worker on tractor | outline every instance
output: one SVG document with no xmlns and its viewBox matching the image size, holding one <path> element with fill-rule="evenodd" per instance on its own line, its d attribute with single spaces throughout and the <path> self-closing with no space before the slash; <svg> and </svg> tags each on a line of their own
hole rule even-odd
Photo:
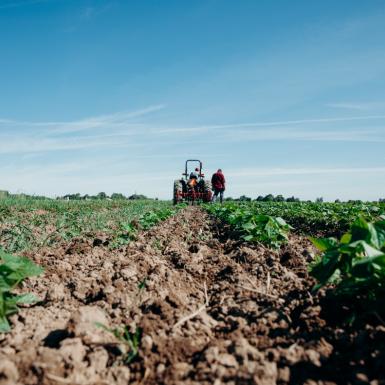
<svg viewBox="0 0 385 385">
<path fill-rule="evenodd" d="M 212 184 L 212 188 L 214 189 L 214 194 L 212 198 L 212 202 L 216 202 L 218 195 L 220 196 L 220 200 L 221 204 L 223 201 L 223 197 L 225 189 L 225 183 L 226 183 L 224 175 L 221 169 L 218 169 L 216 173 L 214 173 L 211 180 Z"/>
<path fill-rule="evenodd" d="M 192 171 L 189 176 L 189 178 L 188 185 L 191 187 L 189 188 L 195 189 L 198 184 L 198 180 L 200 176 L 200 171 L 198 167 L 194 169 L 196 170 L 194 171 Z"/>
<path fill-rule="evenodd" d="M 191 181 L 191 179 L 196 179 L 197 181 L 200 175 L 199 168 L 197 167 L 194 169 L 196 170 L 191 172 L 189 177 Z"/>
</svg>

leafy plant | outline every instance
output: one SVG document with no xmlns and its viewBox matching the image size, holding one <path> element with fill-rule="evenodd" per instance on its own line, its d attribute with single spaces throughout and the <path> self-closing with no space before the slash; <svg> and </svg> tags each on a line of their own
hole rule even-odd
<svg viewBox="0 0 385 385">
<path fill-rule="evenodd" d="M 145 213 L 139 217 L 139 223 L 141 227 L 143 230 L 147 230 L 155 225 L 160 222 L 166 219 L 172 215 L 175 214 L 176 210 L 169 208 L 163 208 L 165 209 L 156 210 Z"/>
<path fill-rule="evenodd" d="M 26 278 L 39 275 L 43 272 L 42 268 L 26 258 L 14 256 L 6 253 L 0 249 L 0 261 L 2 262 L 0 265 L 0 332 L 10 332 L 10 327 L 8 317 L 18 312 L 18 305 L 23 304 L 30 304 L 34 303 L 38 300 L 34 295 L 30 293 L 19 295 L 12 293 L 12 290 L 22 282 Z"/>
<path fill-rule="evenodd" d="M 288 233 L 292 227 L 285 222 L 281 217 L 275 217 L 256 213 L 250 206 L 246 205 L 229 204 L 224 206 L 214 205 L 208 205 L 207 209 L 210 213 L 215 215 L 225 222 L 229 223 L 237 232 L 238 230 L 244 240 L 252 242 L 259 242 L 271 247 L 277 248 L 288 240 Z"/>
<path fill-rule="evenodd" d="M 350 231 L 344 234 L 340 240 L 333 238 L 312 239 L 313 244 L 324 254 L 311 266 L 310 272 L 319 282 L 315 288 L 317 289 L 332 282 L 335 286 L 334 290 L 336 295 L 357 299 L 364 307 L 370 311 L 374 310 L 385 294 L 385 219 L 383 218 L 376 222 L 368 222 L 362 218 L 358 218 L 351 226 Z"/>
<path fill-rule="evenodd" d="M 259 242 L 272 247 L 277 248 L 282 244 L 287 242 L 288 236 L 289 231 L 292 227 L 287 224 L 282 218 L 278 217 L 274 217 L 266 215 L 253 215 L 248 222 L 242 224 L 242 228 L 245 233 L 243 237 L 246 241 Z"/>
<path fill-rule="evenodd" d="M 129 364 L 137 357 L 141 340 L 142 331 L 140 328 L 136 328 L 135 332 L 133 333 L 130 332 L 128 326 L 124 326 L 120 328 L 115 328 L 111 329 L 100 323 L 96 323 L 97 326 L 113 334 L 122 344 L 119 348 L 121 352 L 124 364 Z"/>
<path fill-rule="evenodd" d="M 121 246 L 129 244 L 129 243 L 137 238 L 137 234 L 138 230 L 136 226 L 135 226 L 133 222 L 126 224 L 122 224 L 119 232 L 113 241 L 111 245 L 112 248 L 117 248 Z"/>
</svg>

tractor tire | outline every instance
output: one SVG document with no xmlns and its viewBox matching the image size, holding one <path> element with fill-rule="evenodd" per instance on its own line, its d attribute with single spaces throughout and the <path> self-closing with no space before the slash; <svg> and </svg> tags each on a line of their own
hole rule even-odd
<svg viewBox="0 0 385 385">
<path fill-rule="evenodd" d="M 204 196 L 203 201 L 207 203 L 210 202 L 211 202 L 212 196 L 212 186 L 210 181 L 204 180 Z"/>
<path fill-rule="evenodd" d="M 182 183 L 180 180 L 176 180 L 174 181 L 173 198 L 173 204 L 175 205 L 181 202 L 182 202 L 183 199 L 181 195 L 182 195 L 183 190 Z"/>
</svg>

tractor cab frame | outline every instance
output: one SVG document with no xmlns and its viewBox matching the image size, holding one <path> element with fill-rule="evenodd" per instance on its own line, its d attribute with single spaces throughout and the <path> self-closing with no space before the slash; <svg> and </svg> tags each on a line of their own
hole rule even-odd
<svg viewBox="0 0 385 385">
<path fill-rule="evenodd" d="M 174 183 L 173 200 L 174 204 L 185 202 L 191 203 L 193 204 L 199 202 L 210 202 L 212 197 L 211 184 L 204 179 L 204 175 L 202 171 L 203 165 L 201 161 L 197 159 L 188 159 L 185 163 L 185 170 L 180 180 L 175 180 Z M 190 179 L 189 165 L 192 163 L 197 163 L 199 166 L 199 170 L 198 179 L 194 181 Z"/>
</svg>

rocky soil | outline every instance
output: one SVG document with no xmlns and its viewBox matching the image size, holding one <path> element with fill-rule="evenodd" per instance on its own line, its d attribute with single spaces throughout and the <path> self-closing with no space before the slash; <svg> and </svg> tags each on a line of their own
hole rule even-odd
<svg viewBox="0 0 385 385">
<path fill-rule="evenodd" d="M 77 239 L 56 249 L 45 248 L 29 252 L 28 256 L 45 267 L 45 275 L 25 281 L 22 291 L 33 291 L 42 301 L 12 317 L 12 333 L 0 335 L 0 385 L 11 384 L 82 384 L 176 384 L 308 384 L 385 384 L 385 327 L 373 324 L 358 329 L 342 327 L 339 318 L 343 304 L 326 304 L 324 291 L 315 295 L 310 292 L 314 283 L 307 273 L 307 266 L 316 253 L 307 239 L 293 234 L 288 244 L 276 252 L 258 245 L 249 245 L 230 238 L 227 230 L 197 207 L 189 207 L 150 231 L 141 234 L 138 240 L 119 250 L 110 250 L 107 237 L 102 234 L 95 240 Z M 97 323 L 113 328 L 127 327 L 131 333 L 140 332 L 139 352 L 131 362 L 127 363 L 129 348 Z"/>
</svg>

